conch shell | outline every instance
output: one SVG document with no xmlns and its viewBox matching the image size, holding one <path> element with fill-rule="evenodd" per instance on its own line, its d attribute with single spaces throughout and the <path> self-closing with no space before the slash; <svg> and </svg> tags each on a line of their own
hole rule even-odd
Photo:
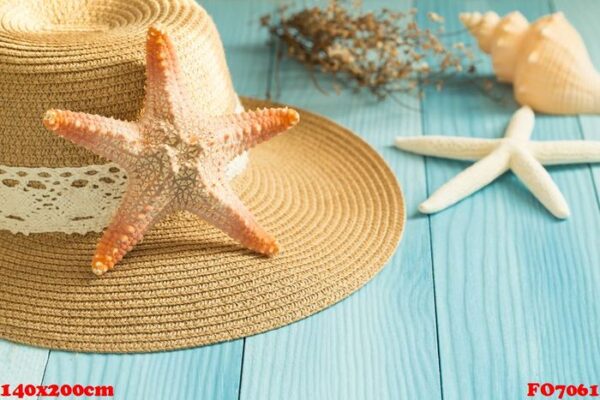
<svg viewBox="0 0 600 400">
<path fill-rule="evenodd" d="M 594 67 L 581 36 L 561 12 L 545 16 L 530 24 L 522 14 L 516 11 L 501 18 L 495 12 L 479 13 L 462 13 L 459 18 L 476 39 L 481 50 L 491 55 L 493 68 L 498 80 L 513 83 L 514 96 L 521 105 L 527 105 L 540 112 L 557 114 L 600 113 L 600 76 Z"/>
</svg>

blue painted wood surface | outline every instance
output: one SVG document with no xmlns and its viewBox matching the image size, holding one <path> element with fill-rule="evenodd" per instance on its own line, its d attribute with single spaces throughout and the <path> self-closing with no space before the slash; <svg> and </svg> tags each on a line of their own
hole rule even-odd
<svg viewBox="0 0 600 400">
<path fill-rule="evenodd" d="M 501 177 L 496 183 L 450 209 L 432 217 L 421 216 L 415 209 L 420 201 L 468 164 L 445 160 L 428 159 L 395 151 L 391 146 L 396 135 L 442 134 L 499 137 L 516 105 L 507 86 L 495 89 L 505 101 L 498 104 L 466 81 L 437 92 L 428 90 L 424 99 L 405 98 L 411 109 L 390 101 L 376 102 L 367 95 L 324 95 L 314 88 L 306 71 L 290 60 L 281 64 L 279 78 L 275 80 L 273 49 L 266 45 L 267 35 L 258 25 L 258 16 L 275 8 L 279 1 L 211 0 L 201 2 L 215 20 L 223 39 L 234 83 L 240 95 L 267 97 L 324 114 L 361 135 L 383 155 L 400 180 L 407 200 L 408 222 L 401 246 L 386 268 L 361 290 L 344 301 L 308 319 L 274 331 L 241 340 L 201 348 L 161 353 L 129 355 L 100 355 L 49 351 L 0 341 L 0 383 L 74 383 L 115 386 L 116 399 L 132 399 L 492 399 L 525 398 L 527 381 L 549 381 L 557 383 L 600 383 L 600 308 L 597 297 L 600 286 L 600 166 L 557 167 L 549 170 L 572 207 L 573 217 L 561 223 L 549 215 L 511 174 Z M 471 0 L 447 2 L 427 0 L 416 3 L 422 12 L 434 10 L 446 18 L 448 31 L 460 30 L 457 13 L 464 10 L 496 10 L 502 14 L 517 8 L 530 18 L 563 9 L 585 39 L 596 65 L 600 66 L 600 3 L 594 0 L 568 1 L 564 0 L 504 1 Z M 540 139 L 600 139 L 600 116 L 558 117 L 538 115 L 533 138 Z M 482 55 L 478 75 L 491 75 L 490 63 Z M 365 7 L 393 6 L 382 0 L 368 0 Z M 394 9 L 409 8 L 409 1 L 393 2 Z M 451 39 L 474 43 L 466 33 Z"/>
<path fill-rule="evenodd" d="M 13 385 L 17 385 L 21 383 L 27 383 L 40 384 L 43 378 L 44 371 L 49 355 L 49 350 L 20 345 L 2 340 L 0 340 L 0 385 L 6 384 Z"/>
<path fill-rule="evenodd" d="M 529 381 L 593 383 L 599 379 L 600 353 L 598 338 L 600 323 L 597 295 L 600 284 L 600 263 L 599 240 L 600 214 L 588 166 L 551 168 L 551 175 L 563 192 L 573 211 L 572 218 L 563 222 L 553 219 L 513 175 L 507 174 L 490 186 L 454 207 L 431 218 L 433 258 L 436 286 L 441 368 L 444 394 L 446 399 L 483 398 L 513 399 L 523 398 Z M 483 94 L 465 85 L 436 93 L 428 93 L 423 103 L 424 114 L 423 129 L 427 134 L 468 135 L 483 137 L 500 137 L 510 116 L 516 109 L 509 86 L 496 88 L 507 101 L 500 105 Z M 552 4 L 546 1 L 513 1 L 493 2 L 482 0 L 470 1 L 465 5 L 455 2 L 442 3 L 430 0 L 420 5 L 426 8 L 436 8 L 447 19 L 449 32 L 460 28 L 455 16 L 462 10 L 496 10 L 502 14 L 517 9 L 530 19 L 551 12 Z M 577 117 L 557 117 L 538 114 L 533 138 L 541 140 L 582 139 Z M 428 187 L 431 192 L 464 168 L 464 163 L 432 159 L 427 162 Z M 490 63 L 480 65 L 480 74 L 491 73 Z M 472 41 L 465 35 L 456 40 Z"/>
</svg>

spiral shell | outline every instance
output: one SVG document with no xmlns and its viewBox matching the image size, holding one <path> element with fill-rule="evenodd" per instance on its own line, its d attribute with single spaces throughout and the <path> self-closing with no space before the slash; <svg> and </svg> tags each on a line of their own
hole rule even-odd
<svg viewBox="0 0 600 400">
<path fill-rule="evenodd" d="M 600 113 L 600 76 L 594 67 L 581 36 L 561 12 L 545 16 L 530 24 L 521 13 L 515 11 L 501 18 L 495 12 L 479 13 L 463 13 L 459 16 L 462 22 L 476 39 L 481 50 L 490 54 L 494 71 L 499 81 L 513 83 L 514 96 L 520 104 L 527 105 L 540 112 L 557 114 Z"/>
</svg>

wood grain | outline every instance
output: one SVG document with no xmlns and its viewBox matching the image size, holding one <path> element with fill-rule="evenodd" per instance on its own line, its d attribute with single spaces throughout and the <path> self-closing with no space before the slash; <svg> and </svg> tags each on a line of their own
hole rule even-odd
<svg viewBox="0 0 600 400">
<path fill-rule="evenodd" d="M 237 342 L 186 350 L 158 353 L 119 355 L 72 353 L 52 351 L 43 383 L 47 385 L 52 384 L 113 385 L 116 399 L 237 399 L 239 386 L 239 369 L 242 352 L 242 348 Z"/>
<path fill-rule="evenodd" d="M 442 380 L 445 399 L 513 399 L 526 397 L 527 381 L 593 384 L 599 376 L 600 324 L 597 291 L 600 284 L 600 253 L 598 248 L 600 219 L 592 181 L 587 166 L 551 168 L 551 173 L 573 210 L 573 216 L 565 222 L 556 221 L 511 174 L 506 175 L 487 188 L 446 211 L 431 217 L 433 257 L 436 287 Z M 506 102 L 498 103 L 466 83 L 435 93 L 429 90 L 423 103 L 425 134 L 466 135 L 481 137 L 500 137 L 513 111 L 517 109 L 509 87 L 496 88 Z M 545 1 L 470 1 L 466 3 L 426 1 L 419 5 L 424 9 L 436 9 L 446 18 L 448 31 L 460 30 L 456 15 L 463 10 L 495 10 L 502 14 L 518 8 L 530 19 L 550 12 L 550 5 Z M 533 139 L 581 139 L 577 118 L 538 115 Z M 469 164 L 451 161 L 427 159 L 428 190 L 433 191 Z M 478 70 L 481 75 L 491 74 L 490 65 L 488 60 Z M 474 43 L 467 35 L 452 38 Z"/>
<path fill-rule="evenodd" d="M 22 383 L 29 384 L 41 384 L 44 371 L 48 357 L 49 351 L 45 349 L 40 349 L 0 340 L 0 385 L 7 384 L 14 386 Z"/>
<path fill-rule="evenodd" d="M 350 93 L 324 95 L 313 85 L 307 71 L 292 61 L 284 61 L 280 66 L 279 87 L 274 78 L 271 91 L 275 100 L 302 107 L 322 114 L 351 129 L 364 138 L 380 152 L 397 175 L 407 197 L 408 222 L 400 249 L 384 269 L 370 283 L 346 300 L 303 321 L 246 340 L 241 393 L 242 400 L 290 399 L 436 399 L 440 396 L 428 224 L 427 219 L 416 212 L 417 203 L 425 194 L 424 159 L 417 157 L 401 157 L 391 145 L 396 135 L 419 135 L 421 122 L 416 98 L 404 99 L 416 112 L 391 101 L 379 102 L 368 95 L 354 95 Z M 365 8 L 377 8 L 384 6 L 385 2 L 365 1 Z M 321 80 L 323 88 L 331 90 L 331 81 Z M 408 6 L 408 2 L 394 3 L 400 9 Z"/>
</svg>

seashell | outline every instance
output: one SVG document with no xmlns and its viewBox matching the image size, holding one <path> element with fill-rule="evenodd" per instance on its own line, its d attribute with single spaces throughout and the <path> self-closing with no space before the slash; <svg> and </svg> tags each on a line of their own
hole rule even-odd
<svg viewBox="0 0 600 400">
<path fill-rule="evenodd" d="M 491 55 L 493 69 L 499 81 L 512 83 L 515 98 L 522 105 L 527 105 L 540 112 L 557 114 L 600 113 L 600 75 L 593 65 L 582 38 L 561 12 L 545 16 L 530 24 L 520 12 L 515 11 L 501 18 L 495 12 L 479 13 L 460 13 L 460 20 L 477 40 L 481 50 Z"/>
</svg>

